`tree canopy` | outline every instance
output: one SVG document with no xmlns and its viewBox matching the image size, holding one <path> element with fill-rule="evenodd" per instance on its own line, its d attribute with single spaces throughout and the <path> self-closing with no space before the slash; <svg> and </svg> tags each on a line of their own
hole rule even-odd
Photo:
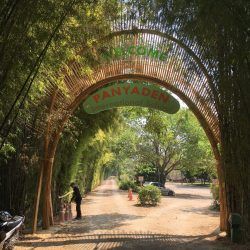
<svg viewBox="0 0 250 250">
<path fill-rule="evenodd" d="M 175 115 L 169 115 L 155 110 L 138 108 L 130 108 L 121 110 L 125 123 L 121 129 L 119 135 L 111 139 L 111 150 L 116 157 L 109 163 L 114 167 L 118 168 L 120 174 L 125 174 L 134 178 L 139 174 L 147 178 L 151 178 L 165 184 L 167 176 L 174 170 L 178 170 L 185 174 L 186 173 L 192 174 L 192 177 L 202 175 L 208 179 L 216 177 L 215 164 L 210 144 L 203 131 L 196 119 L 189 110 L 183 109 Z"/>
</svg>

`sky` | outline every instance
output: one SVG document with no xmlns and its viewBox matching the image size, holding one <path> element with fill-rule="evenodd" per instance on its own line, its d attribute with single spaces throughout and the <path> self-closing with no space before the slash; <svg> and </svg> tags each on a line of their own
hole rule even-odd
<svg viewBox="0 0 250 250">
<path fill-rule="evenodd" d="M 182 108 L 188 108 L 188 106 L 176 95 L 171 92 L 171 95 L 177 99 L 179 101 L 181 109 Z"/>
</svg>

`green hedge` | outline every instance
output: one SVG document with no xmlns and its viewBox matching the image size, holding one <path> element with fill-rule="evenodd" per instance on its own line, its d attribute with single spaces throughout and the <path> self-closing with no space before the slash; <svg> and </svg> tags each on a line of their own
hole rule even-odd
<svg viewBox="0 0 250 250">
<path fill-rule="evenodd" d="M 138 187 L 133 181 L 129 180 L 122 180 L 124 181 L 120 181 L 119 186 L 120 189 L 123 190 L 128 190 L 129 188 L 133 188 L 131 189 L 135 192 L 138 192 Z"/>
<path fill-rule="evenodd" d="M 140 204 L 144 206 L 145 205 L 151 205 L 155 206 L 159 203 L 161 198 L 161 194 L 160 190 L 156 187 L 151 185 L 147 185 L 149 186 L 144 187 L 139 190 L 138 197 Z"/>
</svg>

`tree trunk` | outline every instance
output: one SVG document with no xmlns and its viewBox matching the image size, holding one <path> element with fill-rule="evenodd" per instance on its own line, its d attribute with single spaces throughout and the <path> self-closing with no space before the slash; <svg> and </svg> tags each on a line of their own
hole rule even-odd
<svg viewBox="0 0 250 250">
<path fill-rule="evenodd" d="M 40 198 L 42 187 L 42 183 L 44 171 L 44 162 L 41 163 L 41 164 L 39 176 L 37 184 L 37 191 L 35 196 L 34 207 L 34 213 L 33 217 L 32 232 L 33 234 L 36 233 L 37 228 L 37 224 L 38 214 Z"/>
<path fill-rule="evenodd" d="M 45 137 L 45 151 L 44 172 L 44 184 L 43 207 L 43 227 L 44 229 L 48 229 L 50 225 L 54 224 L 53 216 L 53 212 L 52 197 L 51 198 L 52 191 L 51 187 L 52 183 L 53 170 L 54 158 L 55 156 L 58 143 L 65 124 L 69 117 L 67 114 L 60 122 L 60 125 L 58 126 L 56 131 L 54 135 L 50 135 L 50 133 L 47 133 Z M 50 125 L 48 121 L 48 129 Z M 54 99 L 56 95 L 56 93 L 55 92 Z M 53 104 L 53 99 L 52 102 Z"/>
<path fill-rule="evenodd" d="M 250 236 L 250 167 L 250 159 L 249 155 L 250 149 L 250 141 L 249 143 L 250 133 L 249 127 L 250 121 L 250 115 L 249 111 L 250 101 L 249 72 L 249 67 L 247 57 L 247 53 L 249 49 L 247 32 L 243 32 L 243 28 L 236 23 L 235 26 L 225 27 L 219 25 L 218 36 L 218 65 L 219 69 L 218 86 L 220 100 L 218 113 L 219 117 L 221 137 L 221 144 L 222 166 L 225 178 L 225 191 L 227 195 L 227 216 L 231 213 L 239 213 L 242 218 L 242 242 L 249 240 Z M 229 224 L 226 232 L 230 235 Z"/>
<path fill-rule="evenodd" d="M 224 176 L 222 172 L 221 160 L 220 159 L 216 159 L 217 161 L 217 170 L 219 182 L 219 191 L 220 209 L 220 230 L 223 231 L 228 231 L 228 217 L 227 204 L 225 187 L 225 183 Z"/>
<path fill-rule="evenodd" d="M 52 217 L 51 210 L 51 201 L 50 197 L 51 191 L 51 181 L 50 172 L 52 171 L 53 159 L 49 158 L 47 158 L 46 160 L 45 158 L 44 171 L 44 183 L 43 202 L 43 212 L 42 210 L 43 218 L 43 229 L 48 229 L 50 225 L 50 218 Z"/>
<path fill-rule="evenodd" d="M 249 238 L 250 230 L 250 224 L 249 220 L 250 216 L 250 208 L 249 204 L 250 196 L 250 190 L 249 186 L 250 180 L 249 166 L 250 166 L 249 156 L 250 149 L 246 147 L 250 144 L 242 138 L 249 138 L 250 138 L 249 131 L 245 131 L 245 136 L 241 138 L 237 136 L 237 133 L 232 133 L 231 129 L 225 129 L 221 131 L 223 137 L 222 156 L 223 162 L 222 162 L 225 173 L 225 185 L 227 196 L 227 204 L 228 214 L 233 213 L 239 213 L 242 217 L 242 223 L 243 241 L 245 241 Z M 229 226 L 228 224 L 228 233 L 230 236 Z"/>
<path fill-rule="evenodd" d="M 57 147 L 60 137 L 61 132 L 59 132 L 51 139 L 49 147 L 48 155 L 45 161 L 44 170 L 44 185 L 43 206 L 43 227 L 44 229 L 48 229 L 50 225 L 54 225 L 53 212 L 52 198 L 51 197 L 52 191 L 51 187 L 52 183 L 53 167 L 54 159 Z"/>
<path fill-rule="evenodd" d="M 166 180 L 167 175 L 166 174 L 164 171 L 160 171 L 159 182 L 164 186 L 165 186 Z"/>
</svg>

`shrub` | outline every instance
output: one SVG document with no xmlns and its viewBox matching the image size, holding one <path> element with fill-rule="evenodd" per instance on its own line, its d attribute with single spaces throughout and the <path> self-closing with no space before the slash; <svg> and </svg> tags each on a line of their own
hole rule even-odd
<svg viewBox="0 0 250 250">
<path fill-rule="evenodd" d="M 119 188 L 122 190 L 128 190 L 129 188 L 133 188 L 131 189 L 135 192 L 138 192 L 138 187 L 133 181 L 129 180 L 122 180 L 124 181 L 120 181 Z"/>
<path fill-rule="evenodd" d="M 151 185 L 147 185 L 149 186 L 143 187 L 139 190 L 138 197 L 140 204 L 144 206 L 145 205 L 151 205 L 155 206 L 160 202 L 161 194 L 160 190 L 156 187 Z"/>
<path fill-rule="evenodd" d="M 215 209 L 219 209 L 220 204 L 219 199 L 219 185 L 216 183 L 212 183 L 210 186 L 211 191 L 213 198 L 214 201 L 213 202 L 212 207 Z"/>
</svg>

